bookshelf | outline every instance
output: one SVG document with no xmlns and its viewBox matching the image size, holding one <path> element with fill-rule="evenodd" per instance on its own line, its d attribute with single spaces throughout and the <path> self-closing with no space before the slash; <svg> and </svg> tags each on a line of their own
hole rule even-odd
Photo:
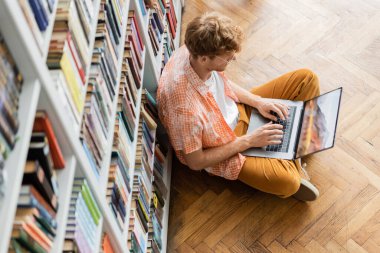
<svg viewBox="0 0 380 253">
<path fill-rule="evenodd" d="M 149 16 L 152 11 L 149 7 L 145 16 L 141 9 L 142 0 L 72 0 L 76 7 L 91 6 L 93 20 L 89 24 L 86 45 L 90 51 L 82 57 L 91 63 L 94 55 L 94 47 L 98 42 L 97 27 L 103 3 L 109 3 L 115 14 L 114 21 L 119 20 L 120 42 L 114 49 L 116 55 L 114 88 L 115 94 L 110 105 L 108 128 L 105 134 L 104 154 L 97 170 L 93 166 L 83 145 L 83 141 L 80 137 L 86 113 L 85 109 L 79 112 L 79 121 L 74 124 L 68 113 L 70 102 L 62 103 L 63 91 L 57 82 L 57 78 L 46 63 L 49 58 L 49 45 L 54 37 L 54 25 L 59 15 L 59 4 L 63 0 L 38 0 L 45 4 L 49 1 L 48 23 L 42 32 L 38 31 L 39 26 L 29 24 L 34 17 L 25 15 L 25 10 L 28 0 L 0 0 L 0 31 L 20 73 L 23 77 L 23 84 L 19 99 L 18 116 L 20 125 L 16 134 L 18 139 L 15 146 L 5 161 L 4 170 L 7 174 L 4 197 L 1 201 L 0 212 L 0 253 L 8 252 L 15 217 L 18 206 L 18 197 L 22 187 L 24 169 L 26 163 L 30 141 L 33 134 L 34 117 L 39 110 L 45 111 L 48 116 L 65 162 L 65 169 L 55 169 L 59 195 L 57 191 L 59 207 L 54 218 L 58 225 L 50 246 L 52 252 L 62 252 L 65 246 L 73 203 L 73 190 L 78 178 L 84 178 L 88 185 L 95 204 L 100 211 L 99 223 L 96 227 L 96 233 L 91 237 L 96 251 L 102 251 L 102 239 L 105 233 L 109 239 L 109 243 L 115 252 L 128 252 L 128 240 L 130 240 L 130 212 L 132 204 L 132 191 L 126 201 L 124 223 L 120 226 L 107 198 L 107 189 L 110 170 L 119 97 L 119 90 L 122 77 L 123 64 L 128 61 L 124 57 L 126 36 L 130 11 L 134 11 L 136 24 L 139 30 L 144 49 L 141 54 L 142 65 L 139 69 L 141 88 L 137 89 L 135 103 L 132 108 L 136 114 L 134 121 L 136 126 L 131 134 L 135 138 L 128 142 L 128 155 L 129 159 L 128 175 L 130 179 L 129 188 L 133 188 L 138 141 L 138 125 L 142 108 L 142 90 L 145 88 L 154 95 L 161 71 L 164 40 L 161 40 L 157 54 L 153 50 L 149 35 Z M 173 9 L 177 20 L 176 28 L 177 33 L 173 43 L 176 49 L 179 45 L 179 33 L 183 0 L 164 1 Z M 162 241 L 161 252 L 166 252 L 167 231 L 170 196 L 166 196 L 162 222 Z M 86 101 L 91 77 L 91 64 L 84 67 L 84 81 L 80 101 Z M 165 159 L 163 179 L 167 188 L 170 189 L 171 162 L 172 153 L 169 149 Z M 162 23 L 168 23 L 166 15 Z M 76 44 L 79 55 L 81 47 Z M 88 206 L 90 212 L 94 208 Z M 82 204 L 85 210 L 87 205 Z"/>
</svg>

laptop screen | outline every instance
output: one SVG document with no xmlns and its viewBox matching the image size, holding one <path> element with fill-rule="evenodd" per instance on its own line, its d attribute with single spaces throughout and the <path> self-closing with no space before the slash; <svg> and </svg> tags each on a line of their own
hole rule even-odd
<svg viewBox="0 0 380 253">
<path fill-rule="evenodd" d="M 339 110 L 342 91 L 342 87 L 337 89 L 329 92 L 305 102 L 304 107 L 303 121 L 301 127 L 298 146 L 296 154 L 297 158 L 313 153 L 334 147 L 335 135 Z"/>
</svg>

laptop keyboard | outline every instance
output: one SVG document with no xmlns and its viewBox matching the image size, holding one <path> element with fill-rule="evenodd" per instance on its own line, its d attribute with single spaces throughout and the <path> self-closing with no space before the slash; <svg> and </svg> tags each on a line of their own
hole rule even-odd
<svg viewBox="0 0 380 253">
<path fill-rule="evenodd" d="M 272 122 L 276 124 L 281 124 L 283 127 L 284 134 L 283 135 L 283 139 L 281 144 L 273 145 L 269 145 L 266 147 L 266 151 L 277 152 L 287 152 L 289 147 L 290 135 L 291 135 L 294 118 L 296 107 L 294 106 L 290 106 L 289 109 L 289 114 L 287 119 L 283 120 L 282 119 L 278 117 L 276 113 L 272 112 L 270 113 L 273 115 L 277 116 L 277 121 Z"/>
</svg>

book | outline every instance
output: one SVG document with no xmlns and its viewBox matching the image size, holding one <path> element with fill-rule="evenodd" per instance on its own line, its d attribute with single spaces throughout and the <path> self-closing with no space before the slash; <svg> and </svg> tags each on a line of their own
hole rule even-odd
<svg viewBox="0 0 380 253">
<path fill-rule="evenodd" d="M 56 228 L 50 225 L 49 221 L 44 218 L 40 213 L 37 208 L 34 207 L 30 208 L 18 207 L 16 211 L 16 217 L 31 216 L 33 216 L 36 222 L 43 232 L 48 235 L 50 239 L 54 239 L 54 238 L 56 235 Z"/>
<path fill-rule="evenodd" d="M 72 97 L 69 90 L 68 85 L 66 82 L 66 80 L 62 70 L 58 69 L 56 70 L 51 70 L 49 71 L 55 84 L 55 87 L 60 95 L 62 108 L 63 107 L 68 119 L 73 127 L 75 132 L 78 132 L 79 128 L 80 117 L 79 113 L 76 108 Z"/>
<path fill-rule="evenodd" d="M 99 223 L 99 221 L 102 216 L 102 215 L 91 193 L 88 185 L 86 180 L 83 178 L 76 178 L 74 182 L 74 186 L 80 186 L 81 188 L 81 193 L 83 194 L 83 198 L 87 206 L 90 211 L 92 217 L 96 225 L 100 224 Z"/>
<path fill-rule="evenodd" d="M 29 2 L 31 9 L 32 9 L 40 31 L 45 31 L 48 26 L 48 18 L 46 13 L 41 3 L 41 0 L 29 0 Z"/>
<path fill-rule="evenodd" d="M 111 240 L 108 234 L 104 234 L 102 245 L 103 251 L 105 253 L 112 253 L 114 252 L 111 242 Z"/>
<path fill-rule="evenodd" d="M 52 246 L 52 241 L 36 224 L 35 218 L 33 216 L 29 215 L 27 216 L 16 216 L 13 227 L 15 229 L 22 229 L 37 243 L 43 248 L 47 251 L 51 251 L 50 250 Z"/>
<path fill-rule="evenodd" d="M 43 141 L 39 141 L 31 142 L 29 145 L 28 153 L 27 156 L 27 160 L 33 160 L 31 161 L 37 160 L 42 168 L 44 172 L 45 175 L 49 180 L 50 185 L 53 187 L 53 183 L 51 179 L 53 178 L 54 170 L 53 166 L 54 166 L 50 151 L 49 145 L 47 139 L 45 137 Z"/>
<path fill-rule="evenodd" d="M 63 247 L 63 252 L 66 253 L 74 253 L 79 251 L 78 247 L 74 239 L 65 239 Z"/>
<path fill-rule="evenodd" d="M 36 189 L 33 185 L 22 185 L 17 203 L 18 207 L 33 208 L 37 208 L 41 216 L 47 220 L 52 227 L 56 228 L 57 224 L 55 219 L 56 217 L 56 212 L 51 206 L 42 196 Z"/>
<path fill-rule="evenodd" d="M 12 238 L 16 241 L 29 252 L 36 253 L 46 253 L 46 250 L 32 237 L 23 229 L 21 228 L 14 228 L 12 231 L 11 238 Z"/>
<path fill-rule="evenodd" d="M 167 15 L 167 19 L 169 24 L 170 32 L 172 39 L 175 39 L 176 35 L 176 27 L 174 22 L 173 19 L 172 14 L 171 16 L 170 12 L 167 12 L 166 15 Z"/>
<path fill-rule="evenodd" d="M 9 250 L 8 248 L 8 253 L 26 253 L 29 251 L 23 247 L 22 246 L 17 240 L 13 239 L 11 239 L 10 241 Z"/>
<path fill-rule="evenodd" d="M 35 117 L 35 121 L 33 127 L 33 131 L 45 132 L 49 142 L 49 147 L 51 152 L 54 165 L 55 169 L 61 169 L 65 168 L 65 161 L 61 150 L 55 135 L 52 125 L 48 116 L 46 112 L 42 111 L 38 111 Z"/>
<path fill-rule="evenodd" d="M 139 27 L 138 22 L 137 20 L 136 22 L 136 18 L 134 10 L 130 10 L 128 16 L 128 23 L 132 25 L 132 30 L 135 30 L 137 34 L 138 38 L 139 43 L 140 41 L 140 46 L 144 51 L 144 45 L 143 40 L 141 35 L 142 33 Z"/>
<path fill-rule="evenodd" d="M 44 44 L 44 41 L 36 20 L 34 16 L 33 10 L 32 10 L 28 0 L 18 0 L 21 8 L 23 12 L 30 29 L 31 30 L 35 41 L 39 49 L 41 54 L 43 53 L 42 49 Z"/>
<path fill-rule="evenodd" d="M 147 9 L 145 3 L 145 1 L 143 0 L 138 0 L 140 9 L 142 13 L 142 14 L 144 17 L 147 13 Z"/>
<path fill-rule="evenodd" d="M 51 206 L 54 210 L 57 210 L 58 206 L 58 201 L 57 196 L 56 196 L 50 183 L 48 178 L 46 178 L 44 171 L 42 168 L 39 164 L 38 160 L 34 161 L 27 161 L 24 170 L 24 174 L 22 182 L 23 185 L 33 185 L 45 199 Z"/>
<path fill-rule="evenodd" d="M 66 49 L 66 50 L 63 51 L 63 54 L 59 63 L 60 67 L 62 70 L 65 76 L 71 95 L 73 98 L 76 108 L 76 110 L 80 113 L 82 112 L 84 103 L 82 97 L 82 93 L 83 95 L 81 80 L 79 76 L 78 72 L 76 72 L 74 68 L 75 66 L 70 51 Z"/>
<path fill-rule="evenodd" d="M 83 85 L 84 84 L 86 83 L 85 76 L 85 70 L 83 67 L 83 65 L 77 51 L 77 49 L 75 46 L 70 32 L 67 33 L 67 37 L 66 39 L 68 47 L 70 51 L 75 64 L 77 70 L 81 79 Z"/>
</svg>

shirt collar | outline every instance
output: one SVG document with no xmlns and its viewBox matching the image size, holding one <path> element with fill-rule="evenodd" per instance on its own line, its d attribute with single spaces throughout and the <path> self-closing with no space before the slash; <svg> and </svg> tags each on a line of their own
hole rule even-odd
<svg viewBox="0 0 380 253">
<path fill-rule="evenodd" d="M 189 57 L 190 55 L 186 47 L 185 46 L 185 51 L 186 51 L 184 55 L 185 55 L 186 59 L 184 63 L 184 68 L 187 79 L 191 84 L 202 96 L 206 96 L 206 95 L 209 90 L 209 88 L 205 83 L 198 75 L 194 70 L 190 63 L 190 59 Z"/>
</svg>

